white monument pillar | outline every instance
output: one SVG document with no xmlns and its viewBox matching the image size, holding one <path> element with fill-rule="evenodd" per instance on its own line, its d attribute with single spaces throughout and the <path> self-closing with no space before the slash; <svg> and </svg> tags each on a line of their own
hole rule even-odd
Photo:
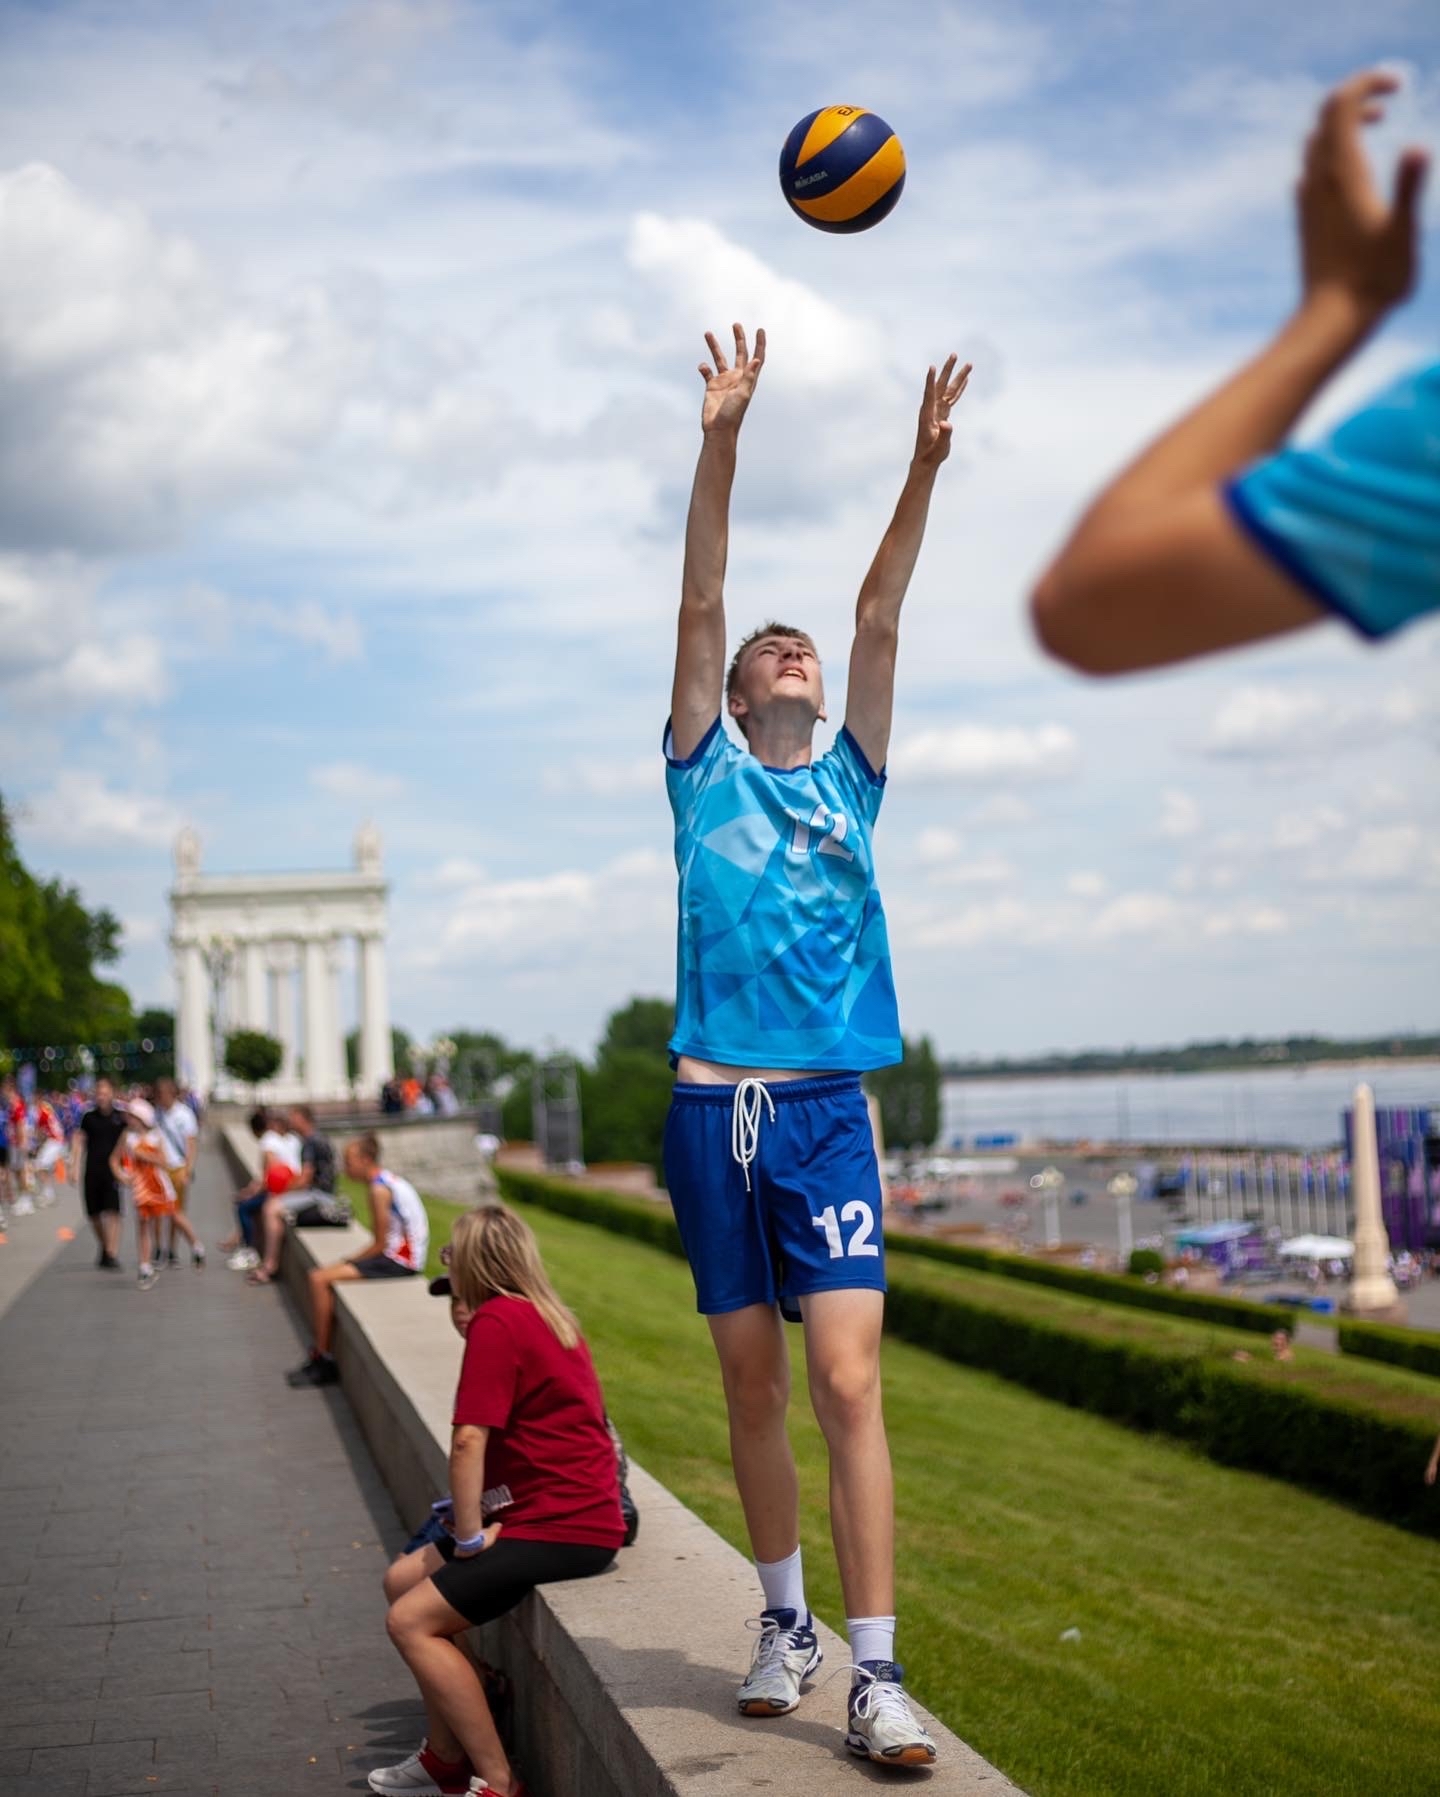
<svg viewBox="0 0 1440 1797">
<path fill-rule="evenodd" d="M 1388 1241 L 1381 1213 L 1378 1152 L 1373 1092 L 1369 1084 L 1361 1084 L 1355 1089 L 1353 1110 L 1351 1186 L 1355 1209 L 1354 1266 L 1349 1305 L 1356 1312 L 1391 1311 L 1399 1305 L 1399 1293 L 1388 1271 Z"/>
<path fill-rule="evenodd" d="M 226 978 L 224 1030 L 225 1035 L 250 1026 L 245 1003 L 245 987 L 241 953 L 238 949 L 232 956 Z"/>
<path fill-rule="evenodd" d="M 328 1031 L 333 1059 L 333 1096 L 348 1096 L 350 1091 L 340 996 L 340 975 L 343 957 L 343 943 L 339 937 L 331 937 L 327 943 L 326 958 L 327 971 L 326 996 L 328 1011 Z"/>
<path fill-rule="evenodd" d="M 268 958 L 275 1032 L 282 1045 L 282 1059 L 279 1080 L 286 1089 L 293 1091 L 299 1087 L 297 1060 L 296 1000 L 294 976 L 296 960 L 293 944 L 282 939 L 270 942 Z"/>
<path fill-rule="evenodd" d="M 311 1097 L 329 1096 L 336 1080 L 334 1045 L 331 1039 L 333 1008 L 326 989 L 330 979 L 326 940 L 317 934 L 304 940 L 305 1086 Z"/>
<path fill-rule="evenodd" d="M 394 1074 L 392 1038 L 390 1027 L 384 937 L 378 929 L 364 932 L 360 938 L 360 1034 L 359 1079 L 366 1099 L 377 1103 L 381 1088 Z"/>
<path fill-rule="evenodd" d="M 214 1082 L 213 1049 L 209 1011 L 209 981 L 202 951 L 198 942 L 187 940 L 179 945 L 178 958 L 179 1003 L 177 1009 L 176 1072 L 178 1079 L 191 1085 L 203 1096 L 208 1096 Z"/>
<path fill-rule="evenodd" d="M 265 943 L 259 939 L 249 939 L 242 944 L 240 950 L 244 996 L 246 1028 L 269 1033 L 269 1021 Z"/>
</svg>

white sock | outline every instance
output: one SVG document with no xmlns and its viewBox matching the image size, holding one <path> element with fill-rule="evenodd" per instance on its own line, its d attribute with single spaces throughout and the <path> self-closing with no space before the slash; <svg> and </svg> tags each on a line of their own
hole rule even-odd
<svg viewBox="0 0 1440 1797">
<path fill-rule="evenodd" d="M 765 1600 L 764 1609 L 793 1609 L 796 1616 L 796 1626 L 806 1626 L 809 1615 L 804 1594 L 801 1551 L 799 1547 L 785 1559 L 770 1563 L 755 1561 Z"/>
<path fill-rule="evenodd" d="M 893 1661 L 896 1618 L 892 1616 L 858 1617 L 846 1617 L 846 1627 L 852 1662 L 858 1666 L 867 1661 Z"/>
</svg>

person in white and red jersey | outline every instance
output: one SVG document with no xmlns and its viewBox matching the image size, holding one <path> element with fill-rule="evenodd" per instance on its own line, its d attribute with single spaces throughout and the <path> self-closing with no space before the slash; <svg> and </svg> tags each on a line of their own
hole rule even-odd
<svg viewBox="0 0 1440 1797">
<path fill-rule="evenodd" d="M 64 1156 L 64 1130 L 56 1105 L 49 1095 L 41 1094 L 34 1109 L 32 1137 L 32 1162 L 38 1201 L 43 1208 L 55 1203 L 55 1173 Z"/>
<path fill-rule="evenodd" d="M 409 1182 L 383 1168 L 379 1140 L 371 1133 L 348 1143 L 343 1157 L 346 1174 L 367 1184 L 372 1208 L 372 1239 L 354 1256 L 329 1266 L 312 1269 L 309 1278 L 314 1344 L 305 1362 L 287 1376 L 291 1386 L 329 1385 L 340 1377 L 331 1351 L 334 1320 L 334 1284 L 355 1280 L 414 1276 L 424 1271 L 429 1245 L 429 1221 L 417 1191 Z"/>
</svg>

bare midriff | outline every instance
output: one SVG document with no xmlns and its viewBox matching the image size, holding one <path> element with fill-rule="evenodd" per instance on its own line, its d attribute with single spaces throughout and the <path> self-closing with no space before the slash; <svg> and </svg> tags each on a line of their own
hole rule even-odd
<svg viewBox="0 0 1440 1797">
<path fill-rule="evenodd" d="M 835 1076 L 835 1070 L 776 1069 L 746 1066 L 732 1066 L 682 1054 L 678 1059 L 676 1071 L 677 1083 L 700 1085 L 736 1085 L 746 1079 L 758 1079 L 768 1084 Z"/>
</svg>

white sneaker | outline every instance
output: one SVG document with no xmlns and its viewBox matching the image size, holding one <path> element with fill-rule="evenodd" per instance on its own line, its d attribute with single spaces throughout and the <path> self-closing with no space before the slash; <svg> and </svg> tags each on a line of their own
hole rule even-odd
<svg viewBox="0 0 1440 1797">
<path fill-rule="evenodd" d="M 22 1193 L 12 1206 L 12 1216 L 26 1216 L 34 1214 L 35 1208 L 34 1204 L 28 1193 Z"/>
<path fill-rule="evenodd" d="M 852 1753 L 883 1765 L 920 1766 L 933 1764 L 937 1756 L 936 1743 L 915 1717 L 903 1689 L 903 1668 L 889 1661 L 867 1661 L 853 1668 L 859 1679 L 849 1694 L 847 1746 Z"/>
<path fill-rule="evenodd" d="M 147 1291 L 154 1287 L 159 1277 L 158 1269 L 154 1265 L 146 1264 L 141 1266 L 138 1272 L 137 1281 L 140 1290 Z"/>
<path fill-rule="evenodd" d="M 422 1756 L 428 1752 L 428 1740 L 422 1740 L 419 1749 L 403 1761 L 393 1766 L 377 1768 L 368 1775 L 368 1784 L 372 1791 L 394 1797 L 439 1797 L 442 1787 L 424 1765 Z"/>
<path fill-rule="evenodd" d="M 243 1247 L 227 1258 L 226 1265 L 229 1270 L 236 1271 L 248 1271 L 260 1265 L 260 1255 L 253 1249 Z"/>
<path fill-rule="evenodd" d="M 764 1717 L 784 1715 L 797 1708 L 802 1684 L 818 1667 L 824 1659 L 808 1617 L 805 1626 L 799 1626 L 795 1610 L 788 1608 L 764 1611 L 759 1619 L 747 1621 L 747 1627 L 760 1630 L 760 1638 L 754 1650 L 751 1667 L 738 1691 L 738 1707 L 742 1714 Z"/>
</svg>

